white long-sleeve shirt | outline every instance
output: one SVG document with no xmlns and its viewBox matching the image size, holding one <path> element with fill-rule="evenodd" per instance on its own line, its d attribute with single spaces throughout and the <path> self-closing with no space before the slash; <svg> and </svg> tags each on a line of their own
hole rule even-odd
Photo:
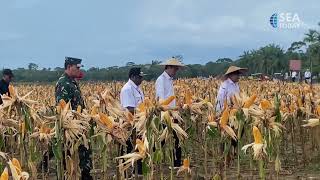
<svg viewBox="0 0 320 180">
<path fill-rule="evenodd" d="M 144 96 L 143 92 L 140 87 L 137 86 L 133 81 L 129 79 L 129 81 L 125 84 L 121 90 L 120 95 L 120 99 L 122 107 L 127 108 L 127 107 L 131 107 L 135 108 L 136 107 L 141 103 L 144 101 Z"/>
<path fill-rule="evenodd" d="M 235 83 L 230 79 L 229 78 L 223 82 L 222 83 L 220 86 L 217 96 L 216 109 L 217 112 L 221 112 L 223 109 L 225 99 L 227 99 L 227 102 L 230 103 L 230 99 L 233 95 L 238 94 L 240 93 L 240 89 L 238 83 Z"/>
<path fill-rule="evenodd" d="M 310 71 L 306 71 L 304 75 L 306 79 L 307 78 L 311 78 L 311 72 Z"/>
<path fill-rule="evenodd" d="M 156 98 L 158 98 L 162 100 L 167 99 L 169 97 L 174 95 L 174 89 L 173 82 L 173 78 L 171 77 L 164 71 L 157 79 L 155 84 L 156 92 Z M 171 107 L 175 107 L 176 105 L 176 104 L 175 100 L 168 105 Z"/>
</svg>

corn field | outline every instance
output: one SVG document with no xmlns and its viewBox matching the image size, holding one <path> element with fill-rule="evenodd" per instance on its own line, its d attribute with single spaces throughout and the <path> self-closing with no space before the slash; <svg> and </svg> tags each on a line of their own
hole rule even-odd
<svg viewBox="0 0 320 180">
<path fill-rule="evenodd" d="M 215 105 L 217 93 L 221 81 L 213 78 L 205 79 L 180 79 L 175 81 L 175 96 L 159 102 L 155 98 L 154 82 L 143 82 L 142 86 L 146 99 L 136 110 L 134 115 L 120 106 L 119 95 L 124 82 L 92 83 L 84 83 L 80 82 L 82 94 L 85 100 L 86 109 L 71 110 L 68 102 L 61 101 L 56 105 L 54 95 L 54 85 L 22 84 L 15 84 L 9 88 L 11 97 L 2 96 L 3 103 L 0 107 L 0 160 L 1 180 L 12 179 L 79 179 L 80 175 L 78 147 L 83 145 L 92 150 L 92 158 L 93 168 L 91 172 L 94 179 L 122 179 L 131 176 L 138 160 L 142 160 L 143 179 L 227 179 L 231 178 L 246 179 L 290 179 L 320 177 L 320 132 L 319 128 L 320 108 L 320 86 L 316 85 L 299 84 L 280 82 L 263 82 L 244 79 L 240 81 L 241 94 L 232 97 L 230 103 L 225 103 L 225 107 L 220 114 L 215 112 Z M 174 142 L 173 135 L 174 131 L 178 135 L 182 149 L 183 165 L 178 168 L 168 168 L 173 166 Z M 124 154 L 120 152 L 126 148 L 126 141 L 133 133 L 135 137 L 135 149 L 132 153 Z M 40 165 L 48 151 L 53 151 L 53 157 L 48 159 L 49 164 L 48 168 Z M 178 106 L 172 109 L 167 105 L 175 98 Z"/>
</svg>

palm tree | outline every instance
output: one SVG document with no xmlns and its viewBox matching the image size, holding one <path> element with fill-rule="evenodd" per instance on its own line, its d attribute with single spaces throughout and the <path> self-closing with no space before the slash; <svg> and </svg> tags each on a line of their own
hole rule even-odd
<svg viewBox="0 0 320 180">
<path fill-rule="evenodd" d="M 293 42 L 289 48 L 288 47 L 288 51 L 293 52 L 297 50 L 299 51 L 303 46 L 306 46 L 306 43 L 302 41 L 297 41 L 299 42 Z"/>
<path fill-rule="evenodd" d="M 309 32 L 305 34 L 306 36 L 303 41 L 306 43 L 311 44 L 315 44 L 313 43 L 319 42 L 320 38 L 319 40 L 320 33 L 318 31 L 311 29 L 309 29 Z"/>
</svg>

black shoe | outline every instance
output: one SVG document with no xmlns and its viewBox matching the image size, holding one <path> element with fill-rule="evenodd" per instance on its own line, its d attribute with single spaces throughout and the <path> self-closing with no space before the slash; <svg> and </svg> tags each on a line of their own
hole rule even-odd
<svg viewBox="0 0 320 180">
<path fill-rule="evenodd" d="M 182 165 L 181 161 L 177 160 L 175 160 L 174 163 L 174 167 L 178 167 L 182 166 Z"/>
</svg>

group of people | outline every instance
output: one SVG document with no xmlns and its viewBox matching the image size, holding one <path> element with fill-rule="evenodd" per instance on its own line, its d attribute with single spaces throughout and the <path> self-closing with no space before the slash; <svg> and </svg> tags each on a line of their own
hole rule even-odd
<svg viewBox="0 0 320 180">
<path fill-rule="evenodd" d="M 72 109 L 76 110 L 79 105 L 84 110 L 85 105 L 77 79 L 83 75 L 81 72 L 81 67 L 83 67 L 81 59 L 70 57 L 66 57 L 64 65 L 64 72 L 56 84 L 55 93 L 55 99 L 57 104 L 62 99 L 66 102 L 70 102 Z M 145 75 L 138 66 L 130 69 L 128 76 L 128 81 L 122 88 L 120 94 L 120 101 L 123 108 L 134 114 L 138 105 L 144 101 L 144 94 L 140 86 Z M 177 72 L 185 66 L 185 65 L 175 58 L 171 58 L 160 64 L 164 69 L 163 73 L 157 78 L 155 85 L 156 98 L 160 101 L 168 98 L 171 96 L 175 96 L 174 85 L 174 78 Z M 230 97 L 237 93 L 240 93 L 240 89 L 238 83 L 240 75 L 246 72 L 247 68 L 241 68 L 234 66 L 230 66 L 224 75 L 224 80 L 221 85 L 218 92 L 216 106 L 216 111 L 221 112 L 223 108 L 225 100 L 230 101 Z M 79 154 L 81 174 L 81 179 L 92 180 L 90 173 L 92 166 L 91 157 L 91 150 L 82 145 L 80 145 L 78 150 Z M 0 90 L 1 94 L 8 94 L 9 90 L 9 84 L 13 77 L 12 71 L 6 68 L 3 72 L 3 78 L 0 83 Z M 174 166 L 177 167 L 181 166 L 182 151 L 180 146 L 179 148 L 179 140 L 176 134 L 174 134 L 175 143 Z M 133 150 L 133 141 L 131 136 L 127 142 L 127 154 Z M 142 163 L 138 161 L 138 173 L 142 174 Z M 171 107 L 176 107 L 176 103 L 174 99 L 169 105 Z"/>
<path fill-rule="evenodd" d="M 312 74 L 310 70 L 311 69 L 306 69 L 306 71 L 304 73 L 304 79 L 305 83 L 311 83 L 312 79 Z M 292 71 L 291 74 L 291 80 L 292 82 L 296 82 L 297 80 L 299 81 L 301 79 L 299 73 L 295 72 L 297 71 Z M 289 77 L 288 73 L 285 73 L 285 75 L 284 79 L 287 80 L 288 80 L 288 76 Z"/>
<path fill-rule="evenodd" d="M 76 80 L 79 76 L 81 72 L 80 68 L 82 67 L 81 63 L 81 59 L 67 57 L 65 61 L 65 70 L 64 74 L 60 77 L 56 85 L 55 94 L 56 102 L 58 103 L 62 99 L 67 102 L 70 101 L 72 109 L 76 110 L 78 106 L 85 108 L 84 100 L 83 100 L 81 95 L 81 91 L 78 84 Z M 122 107 L 126 109 L 133 114 L 140 103 L 144 102 L 144 94 L 140 86 L 142 82 L 145 75 L 140 69 L 142 68 L 134 67 L 130 69 L 128 76 L 129 80 L 122 88 L 120 94 L 120 100 Z M 184 66 L 181 62 L 174 58 L 172 58 L 159 65 L 164 66 L 164 72 L 160 75 L 156 81 L 156 96 L 159 100 L 163 100 L 175 95 L 174 93 L 173 78 L 176 74 L 178 70 Z M 80 158 L 80 164 L 82 179 L 91 179 L 90 170 L 92 166 L 90 158 L 91 151 L 87 149 L 83 146 L 79 146 L 79 155 L 83 157 Z M 179 146 L 179 141 L 177 136 L 175 134 L 175 158 L 174 165 L 178 167 L 181 165 L 181 149 Z M 133 149 L 133 140 L 131 136 L 127 142 L 127 153 L 130 153 Z M 139 160 L 138 165 L 138 174 L 142 174 L 142 164 Z M 175 100 L 168 105 L 175 108 Z"/>
</svg>

